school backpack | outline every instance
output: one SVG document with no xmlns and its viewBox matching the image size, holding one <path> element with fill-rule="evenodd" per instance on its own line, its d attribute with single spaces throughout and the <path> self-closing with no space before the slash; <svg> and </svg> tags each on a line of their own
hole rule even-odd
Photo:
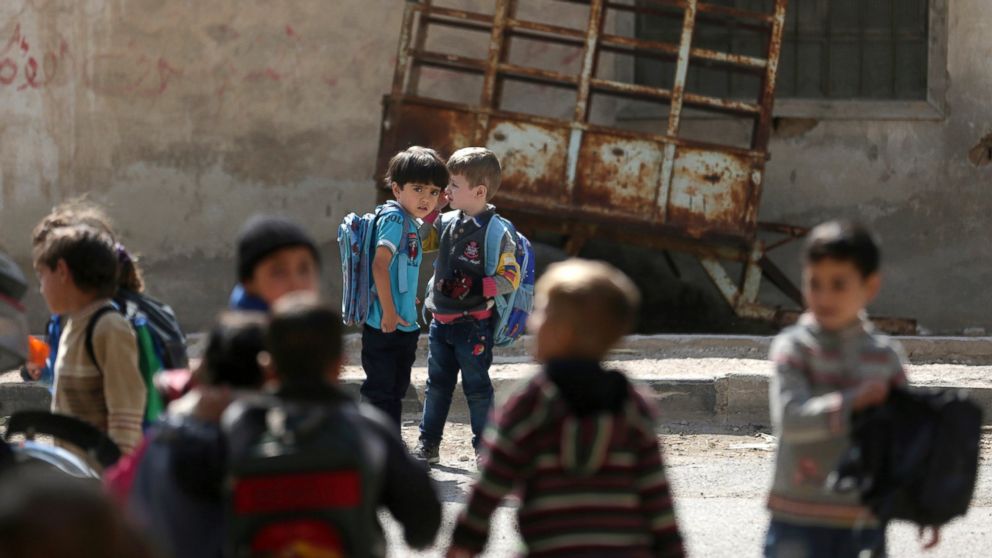
<svg viewBox="0 0 992 558">
<path fill-rule="evenodd" d="M 930 391 L 897 388 L 892 390 L 886 402 L 857 414 L 852 425 L 852 446 L 845 454 L 829 482 L 833 489 L 841 492 L 857 490 L 862 500 L 882 520 L 906 520 L 921 526 L 941 526 L 966 513 L 972 499 L 977 477 L 983 411 L 962 390 L 953 389 Z"/>
<path fill-rule="evenodd" d="M 95 354 L 93 338 L 96 326 L 100 318 L 109 313 L 114 312 L 120 313 L 127 318 L 134 331 L 138 348 L 139 363 L 139 370 L 146 387 L 146 399 L 145 414 L 143 422 L 145 426 L 155 423 L 165 410 L 165 403 L 155 384 L 155 376 L 160 372 L 166 369 L 163 360 L 163 351 L 160 344 L 156 340 L 148 318 L 139 310 L 129 315 L 126 310 L 118 305 L 116 300 L 109 304 L 98 309 L 91 317 L 86 326 L 84 342 L 87 354 L 102 376 L 104 372 Z"/>
<path fill-rule="evenodd" d="M 504 234 L 509 232 L 516 244 L 515 256 L 518 272 L 522 274 L 517 289 L 507 294 L 495 297 L 495 307 L 497 319 L 495 324 L 494 339 L 494 346 L 508 346 L 515 342 L 526 330 L 526 322 L 533 308 L 535 277 L 535 261 L 531 243 L 523 234 L 519 233 L 510 221 L 498 215 L 494 215 L 487 226 L 485 241 L 486 273 L 489 277 L 495 274 L 499 264 L 500 248 Z"/>
<path fill-rule="evenodd" d="M 345 217 L 338 230 L 338 240 L 342 270 L 342 318 L 345 325 L 361 326 L 367 319 L 375 286 L 372 275 L 372 263 L 376 249 L 374 245 L 376 224 L 379 218 L 386 214 L 399 213 L 403 215 L 403 233 L 398 252 L 409 259 L 409 239 L 406 233 L 409 229 L 411 218 L 397 201 L 390 201 L 385 204 L 377 207 L 375 212 L 362 215 L 351 213 Z M 401 294 L 408 292 L 407 273 L 398 273 L 397 286 Z"/>
<path fill-rule="evenodd" d="M 139 315 L 146 317 L 152 339 L 163 366 L 165 370 L 188 369 L 189 363 L 185 335 L 172 308 L 168 305 L 145 294 L 125 289 L 119 289 L 114 299 L 118 306 L 130 320 Z"/>
<path fill-rule="evenodd" d="M 254 556 L 326 556 L 357 558 L 385 555 L 384 543 L 378 529 L 376 511 L 381 489 L 380 480 L 387 450 L 382 440 L 371 432 L 360 406 L 350 400 L 339 403 L 285 401 L 272 396 L 257 396 L 234 404 L 224 415 L 222 425 L 228 445 L 225 499 L 227 534 L 227 555 L 236 558 Z"/>
</svg>

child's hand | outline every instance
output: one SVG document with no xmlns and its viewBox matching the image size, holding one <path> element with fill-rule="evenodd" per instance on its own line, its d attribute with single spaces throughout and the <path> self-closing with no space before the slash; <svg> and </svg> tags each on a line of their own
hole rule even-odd
<svg viewBox="0 0 992 558">
<path fill-rule="evenodd" d="M 445 208 L 449 205 L 450 199 L 447 194 L 445 190 L 442 190 L 439 197 L 436 207 L 436 211 L 443 212 Z"/>
<path fill-rule="evenodd" d="M 25 369 L 29 377 L 34 381 L 38 381 L 42 375 L 43 367 L 36 364 L 32 362 L 30 362 L 25 365 Z"/>
<path fill-rule="evenodd" d="M 383 333 L 392 333 L 397 330 L 398 325 L 408 326 L 411 325 L 401 318 L 398 313 L 394 312 L 390 313 L 384 313 L 381 320 L 381 328 Z"/>
<path fill-rule="evenodd" d="M 919 530 L 918 537 L 922 544 L 922 548 L 925 550 L 930 550 L 936 547 L 940 541 L 940 527 L 920 527 Z M 928 530 L 930 531 L 930 537 L 928 541 L 924 542 L 925 535 Z"/>
<path fill-rule="evenodd" d="M 887 398 L 889 391 L 889 385 L 888 381 L 875 379 L 863 382 L 859 387 L 855 389 L 852 405 L 852 410 L 860 410 L 865 408 L 883 403 Z"/>
<path fill-rule="evenodd" d="M 446 558 L 472 558 L 475 556 L 473 552 L 461 548 L 455 547 L 451 547 L 446 554 Z"/>
</svg>

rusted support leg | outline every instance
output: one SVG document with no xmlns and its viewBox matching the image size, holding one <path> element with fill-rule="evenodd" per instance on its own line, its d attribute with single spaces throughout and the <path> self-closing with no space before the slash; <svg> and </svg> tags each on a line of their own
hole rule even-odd
<svg viewBox="0 0 992 558">
<path fill-rule="evenodd" d="M 737 286 L 726 271 L 722 264 L 715 258 L 704 257 L 699 260 L 705 270 L 721 294 L 737 315 L 741 317 L 768 320 L 773 320 L 776 315 L 776 311 L 746 299 L 745 294 Z M 760 279 L 760 268 L 757 273 Z"/>
</svg>

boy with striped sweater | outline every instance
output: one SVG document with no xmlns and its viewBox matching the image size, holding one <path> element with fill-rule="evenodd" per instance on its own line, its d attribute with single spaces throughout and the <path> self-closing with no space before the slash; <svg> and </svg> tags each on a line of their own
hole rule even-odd
<svg viewBox="0 0 992 558">
<path fill-rule="evenodd" d="M 504 496 L 515 490 L 520 491 L 519 526 L 529 556 L 609 556 L 614 557 L 683 556 L 684 552 L 654 426 L 656 411 L 649 399 L 620 372 L 604 369 L 601 362 L 612 346 L 630 329 L 641 298 L 635 286 L 625 275 L 605 264 L 574 259 L 551 266 L 537 285 L 535 307 L 528 326 L 536 338 L 536 357 L 545 367 L 497 410 L 486 434 L 481 475 L 458 522 L 448 557 L 463 557 L 481 553 L 487 538 L 490 517 Z"/>
<path fill-rule="evenodd" d="M 773 486 L 768 502 L 772 517 L 765 544 L 765 556 L 771 558 L 885 556 L 885 525 L 860 503 L 858 491 L 841 494 L 828 491 L 824 485 L 849 445 L 851 413 L 884 402 L 891 386 L 906 383 L 902 351 L 898 342 L 876 332 L 865 316 L 864 309 L 880 290 L 880 250 L 870 232 L 858 225 L 842 222 L 829 222 L 815 228 L 809 235 L 804 254 L 803 291 L 809 311 L 803 315 L 797 325 L 782 332 L 772 344 L 771 356 L 776 368 L 770 384 L 771 419 L 779 441 Z M 935 546 L 940 537 L 937 529 L 926 548 Z"/>
</svg>

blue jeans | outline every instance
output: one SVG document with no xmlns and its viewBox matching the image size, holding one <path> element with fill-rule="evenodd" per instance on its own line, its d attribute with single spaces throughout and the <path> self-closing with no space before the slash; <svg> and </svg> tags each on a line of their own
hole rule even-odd
<svg viewBox="0 0 992 558">
<path fill-rule="evenodd" d="M 493 387 L 488 373 L 493 359 L 492 319 L 480 320 L 469 320 L 448 324 L 432 321 L 429 332 L 428 376 L 423 417 L 420 425 L 421 439 L 425 444 L 436 445 L 440 444 L 460 370 L 462 375 L 462 385 L 469 408 L 473 447 L 478 447 L 493 399 Z"/>
<path fill-rule="evenodd" d="M 863 551 L 875 551 L 864 555 L 877 558 L 886 556 L 885 528 L 869 528 L 859 529 L 820 527 L 797 525 L 772 519 L 766 538 L 764 552 L 765 558 L 862 558 Z"/>
</svg>

